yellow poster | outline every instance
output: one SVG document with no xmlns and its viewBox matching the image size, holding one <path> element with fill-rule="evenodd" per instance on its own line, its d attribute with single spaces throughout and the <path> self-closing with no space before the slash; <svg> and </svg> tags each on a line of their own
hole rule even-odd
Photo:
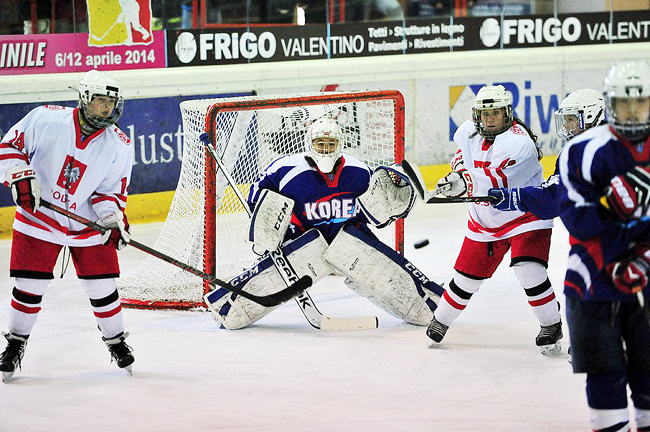
<svg viewBox="0 0 650 432">
<path fill-rule="evenodd" d="M 87 0 L 89 28 L 89 37 L 88 42 L 89 46 L 134 45 L 149 45 L 153 40 L 151 25 L 151 0 Z"/>
</svg>

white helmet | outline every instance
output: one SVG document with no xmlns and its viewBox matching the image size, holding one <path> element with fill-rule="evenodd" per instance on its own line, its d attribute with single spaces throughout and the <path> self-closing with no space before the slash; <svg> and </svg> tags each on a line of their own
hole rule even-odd
<svg viewBox="0 0 650 432">
<path fill-rule="evenodd" d="M 493 140 L 498 135 L 508 130 L 513 124 L 512 97 L 502 84 L 496 86 L 484 86 L 478 91 L 475 102 L 472 109 L 472 117 L 475 127 L 479 134 L 489 140 Z M 487 109 L 495 109 L 503 107 L 505 120 L 503 127 L 498 130 L 492 131 L 486 130 L 481 120 L 481 111 Z"/>
<path fill-rule="evenodd" d="M 308 146 L 310 150 L 310 155 L 316 164 L 319 170 L 324 173 L 331 173 L 336 163 L 340 157 L 343 138 L 343 134 L 337 122 L 328 118 L 323 117 L 314 121 L 310 126 L 307 133 Z M 322 138 L 328 138 L 336 140 L 336 144 L 335 148 L 327 153 L 322 153 L 315 145 L 315 141 Z"/>
<path fill-rule="evenodd" d="M 79 89 L 80 99 L 79 106 L 84 117 L 90 125 L 97 129 L 104 128 L 116 123 L 122 115 L 124 101 L 119 86 L 117 82 L 110 73 L 93 70 L 89 70 L 84 76 L 79 83 Z M 115 106 L 111 114 L 107 117 L 98 116 L 92 114 L 88 107 L 90 103 L 95 96 L 106 96 L 115 98 Z"/>
<path fill-rule="evenodd" d="M 609 124 L 620 134 L 633 141 L 644 140 L 650 133 L 650 110 L 637 113 L 639 118 L 633 119 L 621 119 L 616 105 L 618 101 L 628 101 L 632 99 L 642 100 L 650 98 L 650 65 L 646 60 L 636 62 L 618 62 L 612 66 L 604 80 L 603 91 L 606 108 L 606 117 Z"/>
<path fill-rule="evenodd" d="M 588 129 L 600 125 L 604 120 L 604 102 L 602 94 L 595 90 L 591 89 L 580 89 L 571 93 L 560 103 L 559 108 L 554 115 L 557 135 L 567 141 Z M 566 129 L 570 126 L 570 130 Z"/>
</svg>

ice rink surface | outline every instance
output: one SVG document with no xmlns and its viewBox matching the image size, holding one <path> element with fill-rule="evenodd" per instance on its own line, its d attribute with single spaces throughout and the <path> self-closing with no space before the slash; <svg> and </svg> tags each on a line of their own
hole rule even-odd
<svg viewBox="0 0 650 432">
<path fill-rule="evenodd" d="M 562 355 L 555 357 L 542 356 L 533 341 L 540 327 L 507 261 L 479 291 L 448 332 L 442 344 L 430 350 L 424 328 L 403 323 L 347 289 L 339 276 L 330 276 L 313 287 L 310 291 L 322 313 L 332 316 L 379 316 L 380 326 L 375 330 L 351 332 L 325 332 L 310 327 L 292 300 L 249 328 L 231 332 L 219 328 L 208 312 L 151 311 L 124 309 L 124 318 L 136 359 L 132 377 L 112 363 L 97 327 L 88 300 L 76 278 L 72 263 L 62 279 L 60 265 L 43 301 L 43 307 L 28 344 L 22 366 L 11 383 L 0 385 L 0 432 L 63 431 L 303 431 L 406 431 L 459 432 L 588 431 L 589 426 L 583 375 L 573 375 L 566 351 L 569 344 L 565 323 Z M 406 221 L 406 256 L 433 281 L 447 284 L 466 229 L 467 204 L 418 205 Z M 555 222 L 549 270 L 551 280 L 563 307 L 562 284 L 568 250 L 568 234 L 559 220 Z M 13 283 L 8 274 L 11 242 L 0 240 L 0 330 L 6 331 Z M 123 276 L 134 271 L 147 255 L 129 247 L 119 253 Z M 152 246 L 162 224 L 133 225 L 132 238 Z M 427 238 L 431 244 L 421 249 L 413 249 L 414 242 Z"/>
</svg>

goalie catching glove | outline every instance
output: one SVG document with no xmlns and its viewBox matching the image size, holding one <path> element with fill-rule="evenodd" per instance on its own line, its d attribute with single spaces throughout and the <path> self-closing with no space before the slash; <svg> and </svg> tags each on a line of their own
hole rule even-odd
<svg viewBox="0 0 650 432">
<path fill-rule="evenodd" d="M 30 165 L 21 165 L 8 169 L 5 174 L 6 183 L 11 189 L 13 199 L 16 204 L 24 209 L 32 212 L 36 212 L 40 205 L 41 193 L 41 188 L 35 176 L 35 172 Z"/>
<path fill-rule="evenodd" d="M 454 171 L 439 180 L 434 191 L 434 195 L 443 195 L 449 197 L 459 197 L 467 194 L 467 196 L 473 196 L 474 190 L 474 178 L 470 171 L 466 169 L 462 169 L 459 171 Z"/>
<path fill-rule="evenodd" d="M 383 228 L 398 219 L 406 217 L 415 204 L 416 194 L 409 178 L 401 169 L 400 165 L 394 165 L 390 166 L 380 166 L 376 168 L 371 177 L 368 190 L 357 199 L 362 212 L 368 219 L 372 223 L 379 228 Z"/>
<path fill-rule="evenodd" d="M 130 241 L 130 227 L 125 215 L 121 212 L 111 212 L 97 220 L 97 224 L 109 229 L 102 233 L 101 239 L 102 244 L 116 248 L 118 250 L 122 250 Z"/>
</svg>

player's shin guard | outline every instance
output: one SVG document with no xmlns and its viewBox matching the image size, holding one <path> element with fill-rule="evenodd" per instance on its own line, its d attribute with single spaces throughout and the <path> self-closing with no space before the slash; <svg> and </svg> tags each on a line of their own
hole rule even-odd
<svg viewBox="0 0 650 432">
<path fill-rule="evenodd" d="M 449 327 L 465 308 L 469 302 L 473 294 L 477 292 L 484 280 L 482 279 L 473 279 L 456 272 L 454 277 L 451 281 L 446 289 L 434 314 L 438 322 Z"/>
<path fill-rule="evenodd" d="M 525 291 L 528 301 L 540 323 L 541 327 L 547 327 L 560 322 L 561 318 L 559 311 L 558 303 L 545 268 L 542 264 L 530 261 L 525 261 L 514 264 L 513 268 L 516 276 Z"/>
<path fill-rule="evenodd" d="M 627 407 L 627 386 L 626 371 L 616 372 L 587 373 L 586 386 L 587 399 L 590 410 L 590 417 L 593 431 L 606 431 L 608 432 L 629 431 L 629 415 Z"/>
<path fill-rule="evenodd" d="M 603 410 L 590 408 L 590 420 L 593 432 L 626 432 L 630 431 L 628 409 L 613 409 Z"/>
<path fill-rule="evenodd" d="M 223 288 L 219 288 L 203 296 L 205 301 L 215 320 L 227 329 L 238 329 L 251 325 L 278 307 L 268 308 L 232 293 Z M 331 273 L 332 269 L 321 257 L 327 248 L 327 242 L 317 230 L 313 229 L 308 231 L 296 239 L 285 244 L 282 249 L 289 262 L 299 277 L 307 275 L 311 277 L 313 284 Z M 273 265 L 271 258 L 267 255 L 250 268 L 228 282 L 234 286 L 256 295 L 264 295 L 276 292 L 286 286 L 278 271 Z"/>
<path fill-rule="evenodd" d="M 441 287 L 427 278 L 411 263 L 389 247 L 352 226 L 345 226 L 337 235 L 324 254 L 324 259 L 335 268 L 347 276 L 346 285 L 358 294 L 368 298 L 371 302 L 392 315 L 413 324 L 424 325 L 429 323 L 443 291 Z"/>
<path fill-rule="evenodd" d="M 113 277 L 106 279 L 81 279 L 81 283 L 88 296 L 100 330 L 104 338 L 112 338 L 124 332 L 123 316 L 120 299 Z"/>
<path fill-rule="evenodd" d="M 38 314 L 41 309 L 42 298 L 50 281 L 47 279 L 37 279 L 15 278 L 15 286 L 12 292 L 11 308 L 9 314 L 9 331 L 11 334 L 24 335 L 29 335 L 36 321 Z"/>
</svg>

